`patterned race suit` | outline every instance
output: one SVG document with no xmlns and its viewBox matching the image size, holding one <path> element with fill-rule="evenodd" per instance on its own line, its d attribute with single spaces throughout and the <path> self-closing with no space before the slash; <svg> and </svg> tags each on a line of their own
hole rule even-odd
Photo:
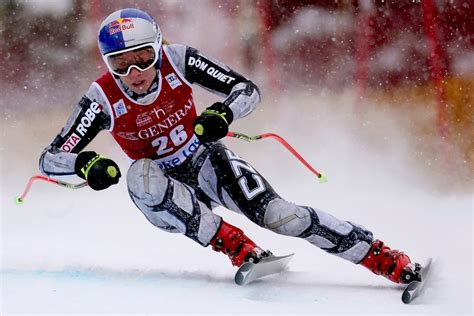
<svg viewBox="0 0 474 316">
<path fill-rule="evenodd" d="M 214 206 L 221 205 L 233 211 L 243 214 L 260 226 L 284 235 L 300 237 L 328 252 L 355 263 L 360 262 L 367 253 L 373 241 L 372 233 L 360 226 L 350 222 L 340 220 L 318 209 L 294 204 L 282 199 L 262 176 L 248 163 L 219 142 L 201 145 L 193 132 L 193 122 L 197 115 L 192 92 L 193 83 L 225 98 L 223 103 L 231 108 L 235 120 L 246 116 L 253 111 L 260 100 L 259 90 L 253 83 L 221 63 L 205 56 L 194 48 L 175 44 L 163 47 L 163 62 L 157 72 L 157 80 L 146 95 L 137 95 L 127 89 L 120 80 L 107 73 L 94 82 L 75 108 L 66 125 L 42 154 L 40 160 L 40 170 L 45 174 L 53 176 L 74 174 L 74 165 L 77 154 L 102 130 L 108 130 L 132 162 L 127 174 L 127 185 L 132 200 L 150 222 L 157 227 L 170 232 L 179 232 L 207 247 L 211 240 L 215 236 L 222 219 L 211 210 Z"/>
</svg>

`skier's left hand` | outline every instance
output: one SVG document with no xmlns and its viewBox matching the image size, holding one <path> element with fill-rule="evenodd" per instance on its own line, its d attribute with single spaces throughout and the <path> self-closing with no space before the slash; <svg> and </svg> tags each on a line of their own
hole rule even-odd
<svg viewBox="0 0 474 316">
<path fill-rule="evenodd" d="M 201 143 L 213 142 L 218 140 L 226 136 L 230 125 L 233 119 L 233 114 L 231 109 L 226 105 L 220 102 L 216 102 L 205 110 L 202 114 L 195 119 L 194 124 L 194 131 Z"/>
</svg>

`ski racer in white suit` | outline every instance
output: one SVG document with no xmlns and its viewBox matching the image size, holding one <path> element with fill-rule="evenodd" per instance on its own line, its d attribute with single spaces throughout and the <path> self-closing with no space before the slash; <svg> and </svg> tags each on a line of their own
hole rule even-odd
<svg viewBox="0 0 474 316">
<path fill-rule="evenodd" d="M 280 234 L 302 238 L 327 252 L 364 266 L 396 283 L 404 283 L 418 275 L 408 256 L 386 246 L 381 240 L 374 240 L 371 232 L 359 225 L 338 219 L 318 209 L 291 203 L 279 196 L 265 179 L 248 163 L 227 148 L 219 140 L 227 135 L 229 124 L 250 114 L 261 100 L 260 92 L 255 84 L 223 64 L 202 54 L 198 50 L 184 45 L 163 43 L 161 32 L 155 20 L 146 12 L 136 9 L 122 9 L 111 14 L 101 23 L 98 39 L 99 47 L 108 71 L 95 81 L 76 106 L 65 126 L 40 156 L 40 171 L 49 176 L 56 176 L 76 174 L 87 181 L 92 190 L 103 190 L 118 182 L 122 174 L 115 162 L 92 151 L 83 151 L 84 147 L 102 130 L 108 130 L 132 162 L 127 174 L 128 191 L 133 202 L 153 225 L 168 232 L 179 232 L 205 247 L 209 246 L 229 256 L 233 265 L 238 266 L 249 260 L 256 262 L 268 254 L 245 235 L 242 230 L 229 224 L 211 210 L 218 205 L 243 214 L 260 226 Z M 197 115 L 192 92 L 193 83 L 224 98 Z"/>
</svg>

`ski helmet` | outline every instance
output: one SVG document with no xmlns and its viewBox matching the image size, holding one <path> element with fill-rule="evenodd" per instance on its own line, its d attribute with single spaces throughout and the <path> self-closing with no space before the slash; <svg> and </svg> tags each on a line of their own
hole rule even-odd
<svg viewBox="0 0 474 316">
<path fill-rule="evenodd" d="M 109 15 L 102 23 L 99 30 L 98 39 L 99 48 L 105 62 L 111 72 L 118 75 L 128 75 L 130 67 L 126 73 L 117 73 L 110 64 L 108 57 L 144 47 L 151 46 L 154 50 L 154 60 L 152 65 L 147 65 L 147 69 L 154 65 L 159 61 L 159 67 L 161 63 L 162 36 L 159 27 L 155 20 L 146 12 L 138 9 L 130 8 L 117 10 Z M 146 70 L 138 65 L 139 70 Z"/>
</svg>

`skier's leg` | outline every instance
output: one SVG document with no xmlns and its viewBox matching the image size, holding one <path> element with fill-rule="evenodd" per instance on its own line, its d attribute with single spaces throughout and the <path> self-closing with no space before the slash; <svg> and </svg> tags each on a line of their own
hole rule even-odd
<svg viewBox="0 0 474 316">
<path fill-rule="evenodd" d="M 409 257 L 397 251 L 391 251 L 389 247 L 380 246 L 380 241 L 374 241 L 372 233 L 363 227 L 351 222 L 340 220 L 325 212 L 314 208 L 296 205 L 281 198 L 261 175 L 245 161 L 221 144 L 215 144 L 210 152 L 208 164 L 213 167 L 202 168 L 206 175 L 214 173 L 212 177 L 219 180 L 213 185 L 203 182 L 203 187 L 219 198 L 221 204 L 235 211 L 240 212 L 259 225 L 280 234 L 302 238 L 327 252 L 355 263 L 360 263 L 378 274 L 383 274 L 394 282 L 399 282 L 403 270 L 410 262 Z M 379 248 L 383 249 L 377 252 Z"/>
<path fill-rule="evenodd" d="M 213 249 L 228 255 L 234 265 L 240 266 L 244 261 L 257 256 L 261 251 L 241 230 L 225 222 L 204 203 L 197 199 L 194 189 L 164 174 L 157 164 L 149 159 L 140 159 L 132 164 L 127 175 L 127 181 L 129 193 L 133 201 L 151 223 L 157 227 L 170 232 L 179 232 L 194 240 L 203 246 L 211 244 Z"/>
<path fill-rule="evenodd" d="M 264 216 L 264 226 L 278 233 L 303 238 L 327 252 L 343 258 L 352 262 L 361 264 L 376 274 L 381 275 L 397 283 L 406 283 L 418 277 L 413 264 L 407 255 L 397 250 L 392 250 L 381 241 L 373 239 L 372 233 L 361 226 L 351 222 L 340 220 L 320 210 L 293 204 L 278 198 L 269 203 Z"/>
<path fill-rule="evenodd" d="M 179 232 L 194 240 L 204 246 L 209 245 L 211 239 L 215 235 L 220 224 L 221 217 L 214 213 L 203 203 L 195 198 L 194 190 L 180 182 L 166 176 L 156 163 L 149 159 L 141 159 L 134 162 L 128 170 L 127 179 L 128 190 L 132 200 L 150 222 L 154 225 L 162 229 L 169 231 Z"/>
</svg>

